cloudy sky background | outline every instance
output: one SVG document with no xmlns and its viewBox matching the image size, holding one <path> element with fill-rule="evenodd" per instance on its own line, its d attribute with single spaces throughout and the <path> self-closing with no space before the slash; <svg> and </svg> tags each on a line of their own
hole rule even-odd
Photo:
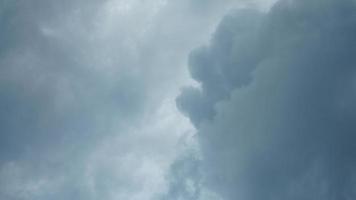
<svg viewBox="0 0 356 200">
<path fill-rule="evenodd" d="M 355 77 L 356 27 L 356 4 L 354 0 L 282 0 L 277 3 L 273 0 L 29 0 L 0 0 L 0 199 L 19 200 L 65 199 L 88 200 L 270 200 L 350 200 L 356 198 L 356 124 L 356 81 Z"/>
</svg>

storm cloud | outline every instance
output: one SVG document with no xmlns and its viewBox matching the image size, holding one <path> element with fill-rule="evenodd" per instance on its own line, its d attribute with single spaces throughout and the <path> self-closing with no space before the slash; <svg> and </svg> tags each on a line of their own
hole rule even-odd
<svg viewBox="0 0 356 200">
<path fill-rule="evenodd" d="M 16 0 L 0 0 L 0 199 L 19 200 L 65 199 L 88 200 L 237 200 L 350 200 L 356 198 L 356 103 L 356 2 L 352 0 L 281 0 L 270 7 L 274 0 L 144 0 Z"/>
<path fill-rule="evenodd" d="M 199 166 L 204 180 L 198 180 L 203 186 L 216 193 L 224 200 L 273 200 L 313 200 L 317 199 L 346 200 L 356 199 L 356 134 L 356 71 L 356 5 L 354 0 L 280 0 L 266 13 L 248 9 L 235 10 L 225 17 L 218 27 L 209 44 L 190 53 L 189 68 L 192 77 L 199 83 L 199 87 L 186 87 L 177 99 L 177 106 L 187 115 L 198 130 L 197 136 L 202 156 Z"/>
</svg>

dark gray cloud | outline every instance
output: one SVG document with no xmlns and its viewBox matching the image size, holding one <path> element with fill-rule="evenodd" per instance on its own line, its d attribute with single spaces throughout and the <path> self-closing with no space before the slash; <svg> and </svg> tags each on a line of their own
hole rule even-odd
<svg viewBox="0 0 356 200">
<path fill-rule="evenodd" d="M 219 194 L 225 200 L 240 199 L 250 200 L 273 199 L 300 199 L 313 200 L 317 199 L 346 200 L 355 199 L 356 147 L 355 143 L 356 97 L 355 55 L 356 49 L 356 3 L 351 0 L 283 0 L 274 5 L 267 14 L 249 10 L 237 10 L 223 19 L 210 44 L 193 52 L 190 57 L 190 70 L 192 77 L 200 83 L 201 88 L 186 88 L 177 100 L 178 107 L 188 116 L 198 129 L 198 140 L 200 144 L 203 159 L 201 165 L 205 186 Z"/>
<path fill-rule="evenodd" d="M 260 59 L 259 51 L 257 41 L 255 41 L 257 29 L 259 28 L 260 15 L 257 11 L 251 10 L 243 10 L 243 11 L 228 15 L 221 23 L 211 42 L 210 46 L 201 48 L 196 50 L 190 54 L 189 65 L 190 72 L 193 78 L 201 84 L 201 90 L 190 88 L 185 88 L 182 95 L 177 99 L 177 104 L 183 111 L 187 110 L 187 113 L 194 124 L 198 125 L 203 119 L 210 119 L 214 116 L 215 112 L 213 108 L 214 104 L 223 99 L 228 97 L 231 90 L 239 86 L 246 85 L 251 80 L 250 73 L 254 70 Z M 237 65 L 242 67 L 234 67 Z"/>
</svg>

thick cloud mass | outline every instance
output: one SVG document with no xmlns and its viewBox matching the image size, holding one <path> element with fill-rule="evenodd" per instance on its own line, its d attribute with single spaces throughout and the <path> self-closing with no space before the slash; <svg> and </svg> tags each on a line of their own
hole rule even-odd
<svg viewBox="0 0 356 200">
<path fill-rule="evenodd" d="M 238 10 L 229 15 L 222 21 L 209 45 L 193 52 L 190 57 L 190 70 L 192 77 L 201 84 L 201 88 L 186 88 L 177 100 L 178 107 L 188 116 L 198 129 L 198 137 L 203 157 L 201 168 L 205 178 L 205 186 L 218 193 L 223 199 L 230 200 L 240 199 L 245 200 L 326 200 L 350 200 L 356 198 L 356 70 L 356 3 L 351 0 L 281 0 L 268 13 L 264 14 L 249 10 Z"/>
<path fill-rule="evenodd" d="M 191 76 L 201 84 L 201 91 L 193 88 L 185 88 L 182 95 L 177 99 L 178 107 L 181 107 L 183 111 L 187 110 L 192 122 L 197 125 L 204 119 L 211 119 L 215 113 L 213 106 L 219 101 L 227 97 L 232 90 L 237 87 L 246 84 L 250 81 L 250 74 L 259 61 L 256 43 L 256 33 L 260 19 L 260 14 L 256 11 L 244 10 L 232 15 L 227 16 L 220 25 L 211 42 L 210 47 L 203 47 L 191 53 L 189 61 Z"/>
</svg>

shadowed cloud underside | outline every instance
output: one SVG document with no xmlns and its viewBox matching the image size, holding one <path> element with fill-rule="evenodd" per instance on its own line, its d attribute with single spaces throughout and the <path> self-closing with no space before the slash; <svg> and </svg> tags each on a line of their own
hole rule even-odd
<svg viewBox="0 0 356 200">
<path fill-rule="evenodd" d="M 198 139 L 201 149 L 202 159 L 200 165 L 204 180 L 198 180 L 202 185 L 216 192 L 225 200 L 301 200 L 350 200 L 356 198 L 356 123 L 356 3 L 351 0 L 283 0 L 276 3 L 267 14 L 252 10 L 236 10 L 223 19 L 209 44 L 192 52 L 189 59 L 191 76 L 200 84 L 200 88 L 186 87 L 177 99 L 177 106 L 187 115 L 198 130 Z"/>
</svg>

